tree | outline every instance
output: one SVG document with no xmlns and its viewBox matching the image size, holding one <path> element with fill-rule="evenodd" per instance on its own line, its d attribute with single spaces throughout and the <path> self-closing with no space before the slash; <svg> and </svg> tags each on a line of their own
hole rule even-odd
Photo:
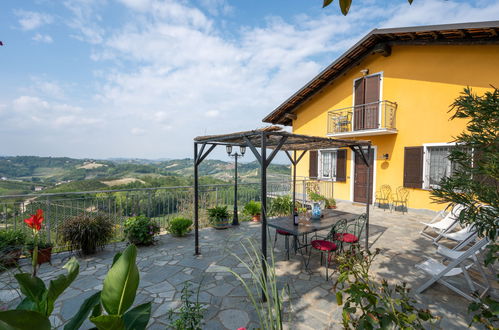
<svg viewBox="0 0 499 330">
<path fill-rule="evenodd" d="M 353 0 L 338 0 L 339 4 L 342 14 L 346 16 L 348 14 L 352 1 Z M 323 8 L 324 8 L 330 5 L 333 1 L 334 0 L 323 0 Z M 413 0 L 408 0 L 409 4 L 412 4 Z"/>
<path fill-rule="evenodd" d="M 458 118 L 468 120 L 466 130 L 455 138 L 456 146 L 450 154 L 449 158 L 454 165 L 455 171 L 448 177 L 444 177 L 440 183 L 440 187 L 432 190 L 432 199 L 438 203 L 462 204 L 465 208 L 460 214 L 460 222 L 464 225 L 474 225 L 479 236 L 487 236 L 491 242 L 488 247 L 488 252 L 484 262 L 488 265 L 498 261 L 499 244 L 497 243 L 499 219 L 499 120 L 499 90 L 493 86 L 493 91 L 486 92 L 483 96 L 476 95 L 468 88 L 453 102 L 450 111 L 455 111 L 450 120 Z M 488 329 L 493 329 L 495 323 L 499 321 L 498 302 L 491 297 L 486 297 L 479 303 L 473 303 L 469 306 L 469 310 L 474 313 L 472 321 L 484 324 Z"/>
<path fill-rule="evenodd" d="M 454 171 L 449 177 L 444 177 L 440 183 L 440 187 L 432 190 L 432 199 L 438 203 L 462 204 L 466 207 L 461 216 L 461 223 L 465 225 L 475 225 L 479 234 L 487 236 L 494 242 L 497 237 L 499 210 L 499 125 L 499 92 L 497 88 L 480 96 L 473 93 L 470 88 L 466 88 L 463 94 L 454 101 L 450 111 L 455 111 L 450 120 L 458 118 L 468 120 L 466 130 L 455 138 L 456 146 L 450 154 L 449 159 L 453 163 Z"/>
</svg>

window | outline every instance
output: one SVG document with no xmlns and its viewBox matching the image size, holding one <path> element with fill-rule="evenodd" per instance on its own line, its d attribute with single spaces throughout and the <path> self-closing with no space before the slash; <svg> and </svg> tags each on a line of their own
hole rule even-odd
<svg viewBox="0 0 499 330">
<path fill-rule="evenodd" d="M 455 165 L 448 158 L 453 147 L 454 146 L 427 146 L 425 154 L 425 171 L 424 188 L 428 189 L 433 188 L 439 187 L 439 183 L 443 177 L 448 177 L 455 169 Z"/>
<path fill-rule="evenodd" d="M 325 150 L 320 152 L 320 178 L 326 179 L 330 179 L 335 180 L 336 178 L 337 162 L 337 150 Z"/>
</svg>

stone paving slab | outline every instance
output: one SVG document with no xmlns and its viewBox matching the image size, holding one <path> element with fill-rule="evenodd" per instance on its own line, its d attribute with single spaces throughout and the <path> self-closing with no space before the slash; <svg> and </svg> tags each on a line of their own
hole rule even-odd
<svg viewBox="0 0 499 330">
<path fill-rule="evenodd" d="M 139 248 L 137 259 L 141 278 L 135 305 L 147 301 L 153 301 L 152 317 L 148 329 L 164 329 L 168 323 L 167 316 L 168 311 L 179 306 L 184 281 L 192 281 L 195 285 L 201 283 L 199 299 L 206 307 L 203 329 L 235 329 L 242 327 L 254 328 L 258 326 L 257 316 L 243 288 L 232 274 L 228 272 L 227 266 L 246 278 L 250 277 L 249 273 L 231 253 L 243 256 L 242 242 L 244 238 L 253 238 L 259 242 L 261 232 L 259 223 L 243 223 L 238 227 L 225 230 L 203 229 L 200 236 L 202 256 L 194 256 L 194 237 L 192 233 L 183 238 L 175 238 L 168 235 L 161 236 L 155 246 Z M 313 254 L 310 266 L 312 273 L 304 271 L 302 256 L 291 253 L 291 260 L 285 260 L 284 239 L 278 238 L 275 254 L 279 287 L 289 284 L 291 304 L 285 308 L 286 329 L 331 329 L 340 328 L 341 310 L 337 305 L 333 288 L 334 279 L 325 282 L 325 268 L 319 264 L 319 254 Z M 370 239 L 371 247 L 380 248 L 382 252 L 373 266 L 372 276 L 379 279 L 383 277 L 392 282 L 406 281 L 413 288 L 423 284 L 427 277 L 414 268 L 414 264 L 424 260 L 425 256 L 435 256 L 435 247 L 418 233 L 421 228 L 419 221 L 429 221 L 432 215 L 413 213 L 404 214 L 373 209 L 371 213 Z M 77 279 L 56 303 L 52 320 L 55 328 L 61 328 L 77 310 L 84 299 L 102 288 L 102 281 L 111 264 L 114 253 L 125 248 L 125 242 L 108 245 L 105 250 L 91 257 L 78 259 L 80 263 L 80 273 Z M 436 314 L 443 317 L 441 325 L 448 329 L 466 328 L 468 320 L 466 309 L 469 302 L 441 285 L 434 285 L 418 298 Z M 15 269 L 0 274 L 0 304 L 14 306 L 21 300 L 13 276 Z M 53 265 L 43 264 L 39 275 L 46 280 L 52 279 L 62 272 L 60 268 L 70 257 L 68 253 L 53 255 Z M 338 209 L 361 214 L 365 208 L 339 201 Z M 27 260 L 20 263 L 23 271 L 29 271 L 29 265 Z M 272 247 L 274 230 L 267 246 Z"/>
</svg>

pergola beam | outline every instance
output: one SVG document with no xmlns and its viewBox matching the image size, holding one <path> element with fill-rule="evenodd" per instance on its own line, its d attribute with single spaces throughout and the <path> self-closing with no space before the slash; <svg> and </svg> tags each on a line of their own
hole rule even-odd
<svg viewBox="0 0 499 330">
<path fill-rule="evenodd" d="M 265 277 L 267 274 L 267 171 L 268 167 L 279 151 L 284 151 L 293 165 L 293 204 L 296 200 L 296 167 L 308 150 L 349 147 L 355 154 L 359 154 L 368 169 L 368 175 L 366 213 L 367 217 L 366 228 L 366 249 L 368 249 L 370 193 L 372 187 L 370 175 L 371 141 L 355 140 L 344 140 L 325 137 L 318 137 L 295 134 L 280 130 L 276 125 L 265 129 L 221 135 L 198 137 L 194 139 L 194 187 L 195 247 L 195 254 L 200 255 L 199 244 L 199 178 L 198 167 L 201 163 L 217 145 L 248 146 L 260 165 L 261 191 L 261 214 L 262 218 L 261 239 L 261 262 Z M 273 149 L 271 153 L 267 159 L 267 149 Z M 210 144 L 209 150 L 204 151 L 206 144 Z M 198 153 L 198 144 L 203 145 Z M 367 156 L 363 149 L 367 148 Z M 298 151 L 302 151 L 300 155 L 296 155 Z M 263 301 L 266 298 L 262 293 Z M 293 150 L 293 156 L 289 152 Z M 260 152 L 256 149 L 258 145 Z"/>
</svg>

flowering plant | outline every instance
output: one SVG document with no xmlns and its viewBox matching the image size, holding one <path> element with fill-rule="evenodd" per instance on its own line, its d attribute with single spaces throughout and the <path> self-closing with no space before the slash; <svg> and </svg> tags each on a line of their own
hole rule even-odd
<svg viewBox="0 0 499 330">
<path fill-rule="evenodd" d="M 160 228 L 159 224 L 155 221 L 145 216 L 140 215 L 140 216 L 131 217 L 126 220 L 124 224 L 124 232 L 127 239 L 130 243 L 137 245 L 150 245 L 154 243 L 154 237 L 160 232 Z"/>
<path fill-rule="evenodd" d="M 35 277 L 36 275 L 38 263 L 38 241 L 39 231 L 41 230 L 43 219 L 44 221 L 43 213 L 43 209 L 38 209 L 35 214 L 32 215 L 28 218 L 24 219 L 24 222 L 32 229 L 33 233 L 33 242 L 32 267 L 32 276 Z"/>
</svg>

